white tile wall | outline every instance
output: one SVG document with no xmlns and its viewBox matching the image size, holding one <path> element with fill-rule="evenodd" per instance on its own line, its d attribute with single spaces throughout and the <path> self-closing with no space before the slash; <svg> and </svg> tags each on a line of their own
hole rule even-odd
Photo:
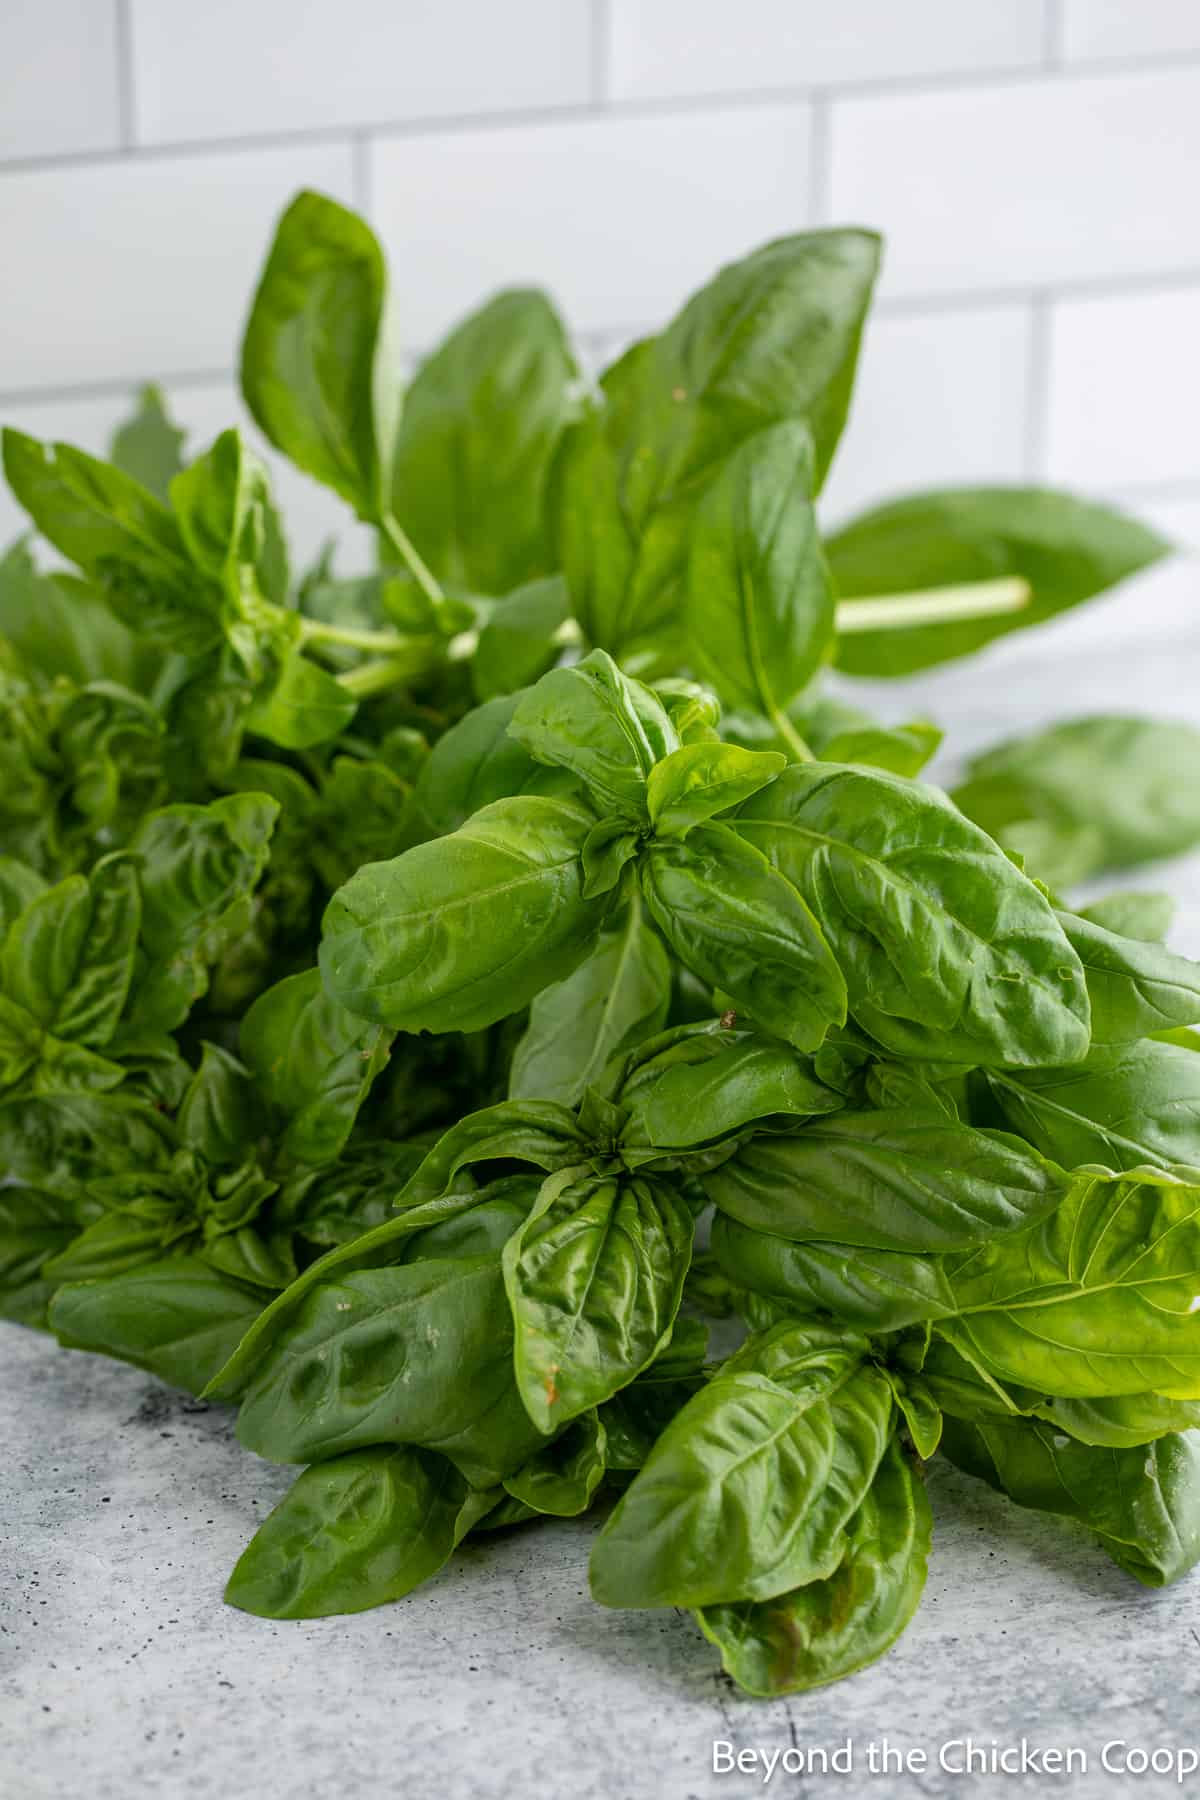
<svg viewBox="0 0 1200 1800">
<path fill-rule="evenodd" d="M 1200 9 L 1195 0 L 1064 0 L 1063 23 L 1063 52 L 1068 59 L 1111 59 L 1146 57 L 1200 51 Z"/>
<path fill-rule="evenodd" d="M 750 91 L 972 70 L 1036 65 L 1042 57 L 1045 0 L 986 0 L 971 5 L 956 0 L 749 0 L 611 0 L 609 91 L 615 99 Z"/>
<path fill-rule="evenodd" d="M 1087 74 L 1060 80 L 1009 82 L 962 91 L 851 98 L 833 109 L 832 202 L 834 217 L 882 219 L 891 229 L 885 283 L 890 293 L 952 293 L 1124 276 L 1148 278 L 1166 269 L 1200 266 L 1200 205 L 1183 203 L 1200 178 L 1200 66 L 1129 75 Z"/>
<path fill-rule="evenodd" d="M 868 326 L 850 420 L 822 499 L 822 516 L 837 524 L 859 508 L 907 489 L 1011 479 L 1024 468 L 1027 424 L 1026 399 L 1030 358 L 1031 312 L 1027 304 L 1017 303 L 937 314 L 880 317 Z"/>
<path fill-rule="evenodd" d="M 118 145 L 121 133 L 117 13 L 107 0 L 8 0 L 0 9 L 0 158 L 102 150 Z"/>
<path fill-rule="evenodd" d="M 1200 471 L 1200 282 L 1195 285 L 1147 296 L 1121 296 L 1063 301 L 1053 307 L 1047 433 L 1047 471 L 1051 479 L 1086 487 L 1109 488 L 1169 482 L 1190 464 Z"/>
<path fill-rule="evenodd" d="M 810 217 L 808 161 L 812 121 L 805 105 L 789 104 L 648 117 L 602 118 L 415 137 L 381 138 L 374 147 L 371 171 L 372 215 L 387 246 L 399 289 L 405 342 L 423 344 L 497 286 L 532 281 L 548 286 L 579 331 L 658 322 L 721 262 L 773 236 L 802 227 Z"/>
<path fill-rule="evenodd" d="M 860 389 L 824 505 L 831 520 L 906 486 L 1042 476 L 1135 503 L 1186 541 L 1200 543 L 1200 205 L 1200 0 L 619 0 L 85 0 L 0 0 L 0 215 L 5 229 L 0 301 L 0 418 L 101 449 L 134 381 L 164 377 L 182 419 L 208 437 L 238 409 L 232 378 L 244 311 L 275 215 L 295 188 L 313 184 L 368 211 L 390 250 L 406 345 L 418 348 L 503 282 L 547 283 L 585 339 L 587 361 L 662 320 L 724 258 L 815 220 L 875 223 L 889 238 L 882 306 L 868 336 Z M 287 470 L 278 477 L 302 557 L 343 520 L 338 503 Z M 348 529 L 347 565 L 370 549 Z M 17 523 L 0 498 L 0 542 Z"/>
<path fill-rule="evenodd" d="M 348 200 L 352 166 L 349 146 L 317 145 L 52 167 L 0 176 L 8 277 L 0 284 L 0 392 L 170 372 L 206 372 L 230 368 L 255 275 L 276 216 L 297 186 L 316 186 Z"/>
<path fill-rule="evenodd" d="M 592 80 L 590 0 L 503 0 L 503 5 L 464 0 L 338 0 L 334 5 L 268 0 L 133 0 L 133 68 L 138 142 L 227 137 L 579 102 L 588 99 Z"/>
</svg>

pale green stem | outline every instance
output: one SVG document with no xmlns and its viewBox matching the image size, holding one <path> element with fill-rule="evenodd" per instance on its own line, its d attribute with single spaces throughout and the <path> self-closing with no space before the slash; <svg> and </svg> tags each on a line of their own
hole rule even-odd
<svg viewBox="0 0 1200 1800">
<path fill-rule="evenodd" d="M 797 731 L 784 713 L 779 710 L 772 710 L 769 715 L 771 722 L 788 749 L 794 761 L 799 763 L 815 761 L 814 753 Z"/>
<path fill-rule="evenodd" d="M 390 512 L 385 511 L 380 515 L 379 526 L 384 536 L 406 566 L 428 599 L 436 606 L 442 606 L 445 598 L 442 588 L 422 558 L 410 539 Z"/>
<path fill-rule="evenodd" d="M 301 642 L 305 643 L 338 645 L 384 654 L 404 650 L 409 640 L 400 633 L 337 626 L 317 620 L 305 619 L 301 621 Z"/>
<path fill-rule="evenodd" d="M 839 635 L 974 619 L 1019 612 L 1029 605 L 1033 594 L 1029 583 L 1018 576 L 933 589 L 842 600 L 836 606 L 836 628 Z"/>
<path fill-rule="evenodd" d="M 415 675 L 426 672 L 430 665 L 427 658 L 417 661 L 410 657 L 394 657 L 365 663 L 336 677 L 339 684 L 357 699 L 364 699 L 411 681 Z"/>
</svg>

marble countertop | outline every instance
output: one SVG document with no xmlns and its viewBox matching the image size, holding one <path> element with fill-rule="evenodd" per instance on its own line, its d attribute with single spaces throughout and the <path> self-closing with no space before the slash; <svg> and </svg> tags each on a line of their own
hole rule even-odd
<svg viewBox="0 0 1200 1800">
<path fill-rule="evenodd" d="M 0 1329 L 0 1800 L 391 1800 L 542 1800 L 698 1800 L 720 1795 L 974 1796 L 1063 1792 L 1080 1797 L 1200 1792 L 1200 1780 L 1104 1771 L 1102 1746 L 1120 1740 L 1145 1751 L 1200 1748 L 1200 1572 L 1165 1593 L 1149 1593 L 1120 1573 L 1082 1531 L 1018 1511 L 940 1463 L 930 1468 L 937 1532 L 926 1597 L 916 1622 L 888 1658 L 847 1682 L 784 1702 L 747 1701 L 718 1674 L 716 1656 L 683 1613 L 605 1613 L 587 1595 L 588 1521 L 550 1523 L 467 1546 L 435 1581 L 398 1604 L 359 1616 L 289 1624 L 258 1621 L 221 1605 L 222 1584 L 237 1555 L 291 1478 L 237 1447 L 228 1410 L 191 1401 L 133 1369 L 59 1348 L 11 1325 Z M 1200 718 L 1200 570 L 1182 563 L 1150 575 L 1111 601 L 947 672 L 864 693 L 891 720 L 924 713 L 945 726 L 956 755 L 1052 719 L 1106 709 Z M 957 1773 L 968 1737 L 987 1754 L 995 1743 L 1086 1757 L 1086 1772 Z M 1138 886 L 1168 885 L 1182 900 L 1173 944 L 1200 956 L 1200 855 L 1136 877 Z M 714 1742 L 782 1758 L 764 1784 L 765 1767 L 714 1770 Z M 795 1774 L 787 1766 L 850 1743 L 852 1773 Z M 905 1771 L 872 1772 L 884 1740 L 910 1759 Z"/>
</svg>

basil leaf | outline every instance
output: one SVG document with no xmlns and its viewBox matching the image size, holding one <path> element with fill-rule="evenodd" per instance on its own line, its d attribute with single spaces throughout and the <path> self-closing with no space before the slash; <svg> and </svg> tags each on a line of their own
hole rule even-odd
<svg viewBox="0 0 1200 1800">
<path fill-rule="evenodd" d="M 199 1258 L 179 1255 L 95 1280 L 60 1287 L 50 1303 L 49 1324 L 63 1345 L 108 1355 L 133 1364 L 192 1394 L 199 1394 L 233 1351 L 244 1332 L 269 1299 L 267 1292 L 223 1275 Z"/>
<path fill-rule="evenodd" d="M 461 1187 L 456 1178 L 474 1163 L 515 1160 L 525 1161 L 544 1170 L 553 1170 L 582 1159 L 583 1142 L 575 1116 L 557 1101 L 509 1100 L 464 1117 L 442 1135 L 421 1162 L 404 1188 L 403 1199 L 406 1206 L 434 1200 Z"/>
<path fill-rule="evenodd" d="M 726 704 L 777 718 L 798 698 L 833 651 L 835 599 L 820 547 L 811 499 L 815 479 L 813 442 L 804 423 L 789 419 L 744 441 L 728 458 L 698 507 L 688 549 L 685 614 L 690 659 Z"/>
<path fill-rule="evenodd" d="M 548 1179 L 523 1226 L 508 1240 L 503 1253 L 504 1279 L 514 1321 L 516 1378 L 525 1408 L 539 1430 L 549 1432 L 605 1400 L 639 1374 L 666 1345 L 679 1305 L 692 1247 L 693 1225 L 690 1209 L 668 1182 L 646 1178 L 596 1175 L 571 1167 Z"/>
<path fill-rule="evenodd" d="M 249 1381 L 237 1421 L 240 1442 L 274 1461 L 307 1462 L 378 1444 L 413 1444 L 449 1455 L 475 1485 L 491 1485 L 529 1460 L 541 1437 L 524 1415 L 512 1373 L 512 1332 L 499 1263 L 494 1254 L 474 1257 L 424 1260 L 387 1268 L 328 1269 L 294 1306 L 289 1324 L 263 1350 Z"/>
<path fill-rule="evenodd" d="M 806 1061 L 784 1044 L 750 1033 L 705 1027 L 670 1032 L 654 1054 L 638 1059 L 619 1087 L 618 1104 L 630 1113 L 621 1135 L 623 1145 L 654 1147 L 666 1150 L 717 1141 L 757 1121 L 775 1118 L 804 1118 L 838 1110 L 844 1098 L 818 1081 Z"/>
<path fill-rule="evenodd" d="M 306 749 L 336 737 L 347 727 L 357 711 L 357 699 L 331 675 L 293 648 L 284 655 L 267 686 L 256 693 L 245 715 L 245 728 L 288 749 Z"/>
<path fill-rule="evenodd" d="M 763 1600 L 833 1574 L 846 1552 L 846 1528 L 865 1497 L 891 1436 L 893 1397 L 884 1375 L 864 1362 L 865 1341 L 815 1325 L 786 1323 L 750 1343 L 674 1417 L 596 1540 L 591 1559 L 592 1594 L 603 1606 L 704 1606 L 743 1600 Z"/>
<path fill-rule="evenodd" d="M 329 1161 L 340 1153 L 375 1077 L 386 1062 L 392 1038 L 379 1027 L 363 1023 L 323 990 L 318 969 L 286 978 L 259 996 L 241 1021 L 240 1050 L 266 1099 L 287 1120 L 279 1148 L 298 1161 L 316 1164 Z"/>
<path fill-rule="evenodd" d="M 199 1068 L 192 1077 L 179 1104 L 176 1123 L 181 1143 L 199 1154 L 211 1166 L 218 1168 L 242 1163 L 264 1130 L 261 1110 L 250 1075 L 240 1062 L 217 1044 L 204 1043 Z"/>
<path fill-rule="evenodd" d="M 913 1119 L 905 1113 L 843 1111 L 812 1121 L 789 1137 L 759 1138 L 741 1147 L 735 1155 L 701 1177 L 706 1192 L 720 1210 L 748 1225 L 798 1242 L 829 1241 L 883 1250 L 945 1252 L 1018 1230 L 1053 1211 L 1070 1193 L 1070 1178 L 1016 1138 L 979 1131 L 946 1119 Z"/>
<path fill-rule="evenodd" d="M 459 829 L 478 811 L 496 801 L 530 791 L 543 791 L 562 780 L 558 772 L 544 769 L 507 730 L 522 696 L 520 691 L 491 700 L 467 713 L 439 739 L 418 775 L 413 794 L 413 813 L 425 836 L 446 835 Z"/>
<path fill-rule="evenodd" d="M 515 693 L 537 680 L 556 663 L 563 647 L 558 633 L 569 619 L 569 596 L 561 576 L 555 575 L 527 582 L 495 604 L 480 632 L 471 670 L 476 692 L 482 700 Z"/>
<path fill-rule="evenodd" d="M 364 221 L 323 195 L 304 191 L 282 214 L 254 300 L 242 345 L 240 385 L 248 408 L 269 441 L 300 468 L 341 495 L 364 520 L 376 521 L 388 495 L 398 396 L 383 342 L 386 305 L 386 270 L 380 246 Z"/>
<path fill-rule="evenodd" d="M 18 540 L 0 558 L 0 633 L 17 650 L 26 666 L 51 680 L 60 675 L 80 686 L 105 681 L 142 693 L 151 691 L 161 666 L 161 655 L 127 628 L 114 616 L 97 588 L 68 574 L 40 573 L 24 540 Z"/>
<path fill-rule="evenodd" d="M 396 441 L 391 503 L 427 563 L 442 580 L 475 593 L 501 595 L 555 567 L 546 538 L 544 494 L 551 457 L 572 411 L 579 373 L 562 324 L 546 295 L 529 289 L 503 292 L 457 327 L 419 368 L 406 393 Z"/>
<path fill-rule="evenodd" d="M 1200 731 L 1186 724 L 1124 716 L 1095 716 L 1059 724 L 1025 739 L 1004 743 L 969 762 L 966 780 L 951 795 L 958 807 L 1006 846 L 1027 854 L 1036 873 L 1055 887 L 1067 887 L 1094 874 L 1175 855 L 1200 842 Z"/>
<path fill-rule="evenodd" d="M 320 964 L 328 990 L 351 1011 L 402 1030 L 471 1030 L 490 1024 L 525 1006 L 542 988 L 566 975 L 589 950 L 603 922 L 607 903 L 583 898 L 580 850 L 594 819 L 582 806 L 566 800 L 524 796 L 487 805 L 451 836 L 415 847 L 390 863 L 365 865 L 333 898 L 324 917 Z"/>
<path fill-rule="evenodd" d="M 54 1291 L 54 1281 L 42 1278 L 42 1265 L 63 1251 L 78 1234 L 81 1222 L 76 1205 L 68 1199 L 8 1181 L 0 1186 L 0 1317 L 31 1326 L 44 1325 L 47 1304 Z"/>
<path fill-rule="evenodd" d="M 1121 892 L 1111 894 L 1078 909 L 1078 916 L 1115 934 L 1148 942 L 1165 942 L 1177 910 L 1176 902 L 1171 895 L 1153 892 Z"/>
<path fill-rule="evenodd" d="M 803 1051 L 817 1048 L 829 1028 L 845 1019 L 845 985 L 841 970 L 804 899 L 751 844 L 725 824 L 696 826 L 684 841 L 666 839 L 650 843 L 640 863 L 641 887 L 651 918 L 685 966 L 710 985 L 724 990 L 757 1022 Z"/>
<path fill-rule="evenodd" d="M 670 999 L 671 965 L 660 940 L 643 919 L 640 904 L 629 905 L 622 924 L 601 934 L 592 950 L 567 978 L 539 992 L 532 1003 L 528 1026 L 513 1052 L 508 1091 L 512 1099 L 539 1097 L 569 1106 L 576 1104 L 612 1058 L 663 1028 Z"/>
<path fill-rule="evenodd" d="M 823 1312 L 855 1329 L 875 1332 L 898 1330 L 915 1323 L 953 1316 L 956 1305 L 938 1257 L 827 1241 L 794 1242 L 771 1231 L 752 1229 L 726 1213 L 719 1213 L 712 1224 L 711 1245 L 724 1272 L 735 1286 L 784 1303 L 792 1313 Z"/>
<path fill-rule="evenodd" d="M 175 804 L 145 816 L 128 845 L 137 868 L 142 897 L 141 944 L 148 958 L 131 994 L 130 1015 L 142 1028 L 174 1029 L 208 987 L 208 968 L 230 941 L 247 930 L 251 917 L 251 895 L 267 863 L 270 836 L 279 811 L 277 802 L 261 793 L 232 795 L 204 806 Z"/>
<path fill-rule="evenodd" d="M 658 836 L 684 837 L 694 824 L 701 823 L 745 800 L 771 781 L 786 765 L 786 758 L 776 753 L 748 751 L 737 745 L 701 742 L 680 747 L 653 767 L 646 786 L 650 820 Z"/>
<path fill-rule="evenodd" d="M 1160 1587 L 1179 1579 L 1200 1560 L 1200 1431 L 1162 1437 L 1149 1446 L 1121 1450 L 1080 1444 L 1040 1422 L 1017 1420 L 1007 1423 L 950 1421 L 943 1448 L 952 1461 L 1012 1498 L 1019 1505 L 1073 1518 L 1097 1533 L 1103 1547 L 1120 1567 L 1147 1586 Z"/>
<path fill-rule="evenodd" d="M 1093 1048 L 1125 1045 L 1162 1029 L 1200 1023 L 1200 965 L 1157 944 L 1121 936 L 1076 915 L 1059 910 L 1058 917 L 1068 941 L 1084 969 L 1091 1010 Z"/>
<path fill-rule="evenodd" d="M 236 1565 L 225 1591 L 226 1602 L 260 1618 L 309 1618 L 357 1612 L 398 1599 L 434 1574 L 447 1561 L 460 1536 L 459 1523 L 469 1491 L 463 1477 L 442 1457 L 410 1447 L 372 1449 L 348 1454 L 305 1470 L 260 1527 Z"/>
<path fill-rule="evenodd" d="M 1090 1014 L 1082 967 L 1048 901 L 979 829 L 962 818 L 938 790 L 880 773 L 813 763 L 789 768 L 739 809 L 734 829 L 794 885 L 817 917 L 847 981 L 853 1018 L 880 1043 L 899 1055 L 969 1063 L 1021 1067 L 1078 1060 L 1088 1051 Z"/>
<path fill-rule="evenodd" d="M 211 448 L 172 478 L 169 498 L 192 563 L 221 586 L 226 596 L 226 631 L 247 666 L 253 664 L 253 603 L 259 596 L 285 606 L 289 587 L 286 558 L 278 518 L 271 499 L 266 469 L 247 447 L 236 429 L 229 429 L 218 435 Z"/>
<path fill-rule="evenodd" d="M 170 480 L 182 467 L 181 450 L 187 434 L 172 423 L 166 409 L 162 391 L 156 384 L 148 383 L 139 389 L 137 411 L 114 432 L 110 447 L 110 461 L 163 501 L 167 500 Z"/>
<path fill-rule="evenodd" d="M 1148 1164 L 1167 1168 L 1176 1164 L 1200 1166 L 1200 1061 L 1192 1051 L 1172 1045 L 1146 1041 L 1125 1046 L 1114 1059 L 1107 1055 L 1072 1068 L 1029 1072 L 1017 1079 L 1000 1071 L 987 1071 L 987 1088 L 1007 1128 L 1019 1133 L 1043 1153 L 1069 1169 L 1096 1163 L 1121 1172 Z"/>
<path fill-rule="evenodd" d="M 837 665 L 851 675 L 900 676 L 971 653 L 1001 635 L 1035 625 L 1098 594 L 1168 554 L 1170 545 L 1146 526 L 1115 509 L 1050 490 L 998 487 L 943 490 L 912 496 L 874 508 L 826 540 L 825 549 L 840 598 L 871 597 L 1014 576 L 1029 581 L 1033 597 L 1024 611 L 903 629 L 845 634 L 838 641 Z"/>
<path fill-rule="evenodd" d="M 587 1510 L 606 1471 L 606 1430 L 598 1415 L 593 1410 L 575 1419 L 563 1434 L 503 1482 L 506 1492 L 536 1513 L 566 1517 L 575 1516 Z"/>
<path fill-rule="evenodd" d="M 778 240 L 724 269 L 693 297 L 659 337 L 639 343 L 603 375 L 599 403 L 566 433 L 551 490 L 551 510 L 574 613 L 591 642 L 623 655 L 637 642 L 663 642 L 680 633 L 687 555 L 698 504 L 727 459 L 750 437 L 781 420 L 804 420 L 815 445 L 815 487 L 820 487 L 845 421 L 862 326 L 879 259 L 879 240 L 869 233 L 847 230 L 802 234 Z"/>
<path fill-rule="evenodd" d="M 1200 1350 L 1194 1312 L 1200 1261 L 1200 1192 L 1169 1175 L 1143 1170 L 1125 1179 L 1081 1176 L 1067 1200 L 1043 1222 L 946 1259 L 945 1268 L 960 1317 L 938 1329 L 997 1377 L 1065 1398 L 1109 1397 L 1155 1390 L 1168 1397 L 1200 1399 Z"/>
<path fill-rule="evenodd" d="M 90 880 L 73 875 L 33 900 L 10 926 L 0 957 L 0 980 L 7 995 L 56 1036 L 99 1050 L 110 1042 L 124 1007 L 133 974 L 141 908 L 137 879 L 131 861 L 117 856 L 99 864 Z"/>
<path fill-rule="evenodd" d="M 1173 1433 L 1191 1431 L 1200 1425 L 1200 1400 L 1186 1401 L 1145 1393 L 1104 1398 L 1072 1399 L 1049 1397 L 1030 1408 L 1033 1415 L 1082 1443 L 1119 1449 L 1145 1445 Z"/>
<path fill-rule="evenodd" d="M 509 722 L 509 732 L 538 761 L 565 768 L 584 782 L 598 803 L 618 817 L 640 823 L 646 816 L 646 781 L 654 764 L 678 748 L 678 740 L 667 714 L 652 691 L 625 675 L 604 651 L 595 651 L 573 667 L 552 670 L 521 698 Z"/>
<path fill-rule="evenodd" d="M 886 1652 L 912 1620 L 924 1589 L 932 1534 L 932 1516 L 923 1483 L 893 1440 L 860 1507 L 847 1527 L 845 1555 L 834 1574 L 766 1601 L 704 1607 L 695 1616 L 706 1636 L 721 1651 L 723 1669 L 747 1692 L 765 1697 L 807 1691 L 855 1672 Z"/>
</svg>

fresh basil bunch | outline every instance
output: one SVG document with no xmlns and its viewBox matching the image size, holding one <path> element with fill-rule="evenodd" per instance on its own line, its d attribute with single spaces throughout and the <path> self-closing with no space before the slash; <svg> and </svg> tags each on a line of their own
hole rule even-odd
<svg viewBox="0 0 1200 1800">
<path fill-rule="evenodd" d="M 467 1534 L 608 1507 L 591 1556 L 594 1595 L 611 1607 L 687 1607 L 745 1689 L 776 1695 L 834 1680 L 884 1652 L 919 1604 L 933 1527 L 922 1465 L 939 1452 L 1024 1505 L 1080 1519 L 1139 1581 L 1169 1582 L 1200 1558 L 1200 966 L 1165 948 L 1171 903 L 1137 890 L 1073 909 L 1063 889 L 1200 842 L 1196 730 L 1164 721 L 1086 718 L 987 753 L 952 795 L 917 779 L 941 738 L 926 720 L 886 726 L 825 686 L 825 670 L 887 677 L 959 657 L 1099 594 L 1168 550 L 1135 520 L 1054 492 L 994 488 L 910 497 L 822 538 L 816 504 L 845 420 L 881 245 L 869 232 L 824 230 L 783 239 L 728 267 L 588 388 L 551 302 L 532 290 L 503 293 L 455 330 L 400 391 L 384 259 L 367 225 L 326 198 L 302 194 L 279 222 L 241 351 L 245 401 L 266 438 L 376 531 L 378 568 L 347 580 L 330 552 L 296 575 L 264 468 L 234 430 L 192 460 L 152 389 L 105 461 L 7 431 L 4 467 L 37 532 L 72 568 L 46 570 L 27 541 L 0 559 L 0 1314 L 238 1405 L 241 1441 L 303 1471 L 236 1565 L 227 1599 L 275 1619 L 354 1611 L 400 1597 L 437 1570 Z"/>
</svg>

